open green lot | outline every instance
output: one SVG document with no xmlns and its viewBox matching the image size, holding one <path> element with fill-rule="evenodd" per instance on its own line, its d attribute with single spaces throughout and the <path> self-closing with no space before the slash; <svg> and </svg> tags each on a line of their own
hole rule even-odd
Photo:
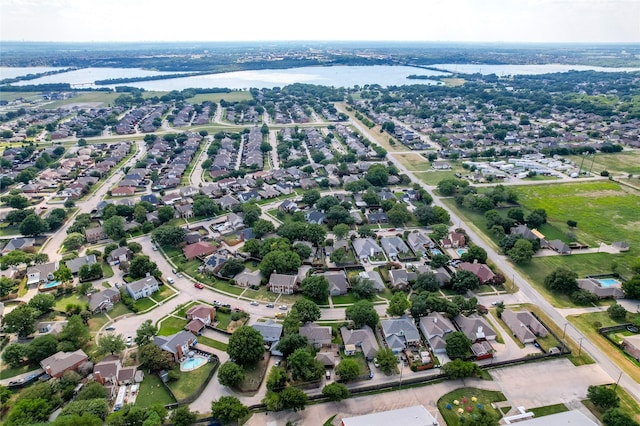
<svg viewBox="0 0 640 426">
<path fill-rule="evenodd" d="M 161 324 L 157 335 L 166 336 L 171 335 L 177 333 L 182 330 L 184 330 L 184 328 L 187 324 L 187 320 L 174 317 L 171 316 L 164 319 Z"/>
<path fill-rule="evenodd" d="M 253 98 L 249 91 L 233 91 L 228 93 L 214 93 L 198 94 L 191 98 L 187 99 L 188 102 L 196 104 L 200 104 L 203 102 L 208 101 L 217 103 L 221 100 L 224 100 L 228 102 L 235 102 L 247 100 L 252 100 Z"/>
<path fill-rule="evenodd" d="M 571 315 L 566 318 L 585 335 L 590 341 L 601 349 L 620 368 L 631 377 L 638 382 L 640 382 L 640 369 L 636 361 L 621 350 L 613 345 L 610 341 L 598 333 L 597 329 L 601 327 L 613 326 L 621 323 L 632 322 L 640 320 L 640 314 L 634 313 L 628 313 L 625 321 L 621 322 L 615 321 L 609 317 L 608 312 L 596 312 L 577 315 Z"/>
<path fill-rule="evenodd" d="M 215 368 L 216 363 L 207 363 L 193 371 L 185 372 L 180 372 L 180 376 L 178 380 L 168 383 L 177 400 L 179 401 L 189 396 L 195 392 L 208 377 L 208 374 Z"/>
<path fill-rule="evenodd" d="M 456 178 L 455 171 L 438 171 L 432 170 L 434 171 L 422 172 L 415 172 L 414 175 L 419 179 L 428 185 L 436 186 L 441 180 L 448 179 Z"/>
<path fill-rule="evenodd" d="M 145 374 L 143 382 L 141 383 L 137 398 L 136 399 L 135 405 L 144 408 L 149 407 L 155 404 L 160 404 L 164 405 L 176 402 L 169 392 L 167 390 L 157 375 L 148 373 Z"/>
<path fill-rule="evenodd" d="M 88 304 L 88 298 L 84 296 L 81 296 L 75 293 L 68 295 L 64 296 L 56 300 L 56 303 L 53 309 L 60 312 L 65 312 L 67 305 L 72 304 L 84 306 L 84 305 Z"/>
<path fill-rule="evenodd" d="M 599 153 L 593 157 L 593 167 L 591 166 L 592 158 L 589 157 L 584 160 L 583 169 L 591 170 L 593 174 L 597 175 L 604 170 L 615 173 L 632 174 L 640 174 L 640 152 L 636 151 L 622 151 L 624 152 L 605 154 Z M 566 156 L 565 158 L 574 161 L 579 166 L 583 159 L 582 156 Z"/>
<path fill-rule="evenodd" d="M 426 171 L 433 170 L 432 166 L 428 159 L 421 155 L 413 153 L 407 154 L 393 154 L 394 157 L 410 171 Z"/>
<path fill-rule="evenodd" d="M 159 287 L 161 291 L 151 294 L 151 298 L 157 302 L 160 302 L 175 294 L 173 290 L 168 286 L 164 285 Z"/>
<path fill-rule="evenodd" d="M 460 408 L 464 410 L 463 416 L 467 417 L 471 417 L 473 413 L 478 411 L 477 405 L 482 404 L 483 408 L 498 418 L 502 417 L 499 411 L 491 406 L 491 402 L 497 402 L 506 401 L 505 395 L 498 391 L 490 391 L 473 388 L 462 388 L 451 392 L 441 397 L 437 403 L 438 408 L 445 421 L 448 426 L 456 426 L 460 425 L 460 417 L 457 411 Z M 472 407 L 472 412 L 469 414 L 465 408 Z M 454 401 L 458 401 L 459 405 L 455 405 Z M 478 401 L 471 401 L 475 397 Z M 467 403 L 462 403 L 464 399 Z M 449 405 L 451 408 L 447 408 Z"/>
</svg>

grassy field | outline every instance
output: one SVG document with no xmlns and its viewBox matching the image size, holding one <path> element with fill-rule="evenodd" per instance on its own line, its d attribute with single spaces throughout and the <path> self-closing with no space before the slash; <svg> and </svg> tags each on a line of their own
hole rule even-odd
<svg viewBox="0 0 640 426">
<path fill-rule="evenodd" d="M 485 410 L 500 418 L 501 416 L 500 412 L 491 406 L 492 402 L 506 401 L 505 397 L 501 392 L 495 391 L 490 391 L 473 388 L 462 388 L 451 392 L 440 398 L 437 403 L 438 408 L 445 421 L 448 426 L 456 426 L 460 425 L 459 416 L 457 412 L 458 408 L 462 408 L 466 411 L 466 406 L 471 406 L 474 411 L 478 411 L 477 404 L 482 404 Z M 473 397 L 477 398 L 477 402 L 470 402 Z M 458 401 L 460 405 L 455 405 L 453 401 Z M 461 403 L 466 397 L 467 403 Z M 453 408 L 447 409 L 448 403 Z M 472 416 L 465 414 L 466 418 Z"/>
<path fill-rule="evenodd" d="M 619 367 L 632 378 L 640 383 L 640 369 L 633 359 L 627 356 L 624 352 L 617 348 L 608 340 L 597 332 L 597 328 L 616 325 L 618 322 L 611 319 L 607 312 L 597 312 L 578 315 L 571 315 L 566 318 L 583 333 L 590 341 L 601 349 Z M 627 313 L 627 319 L 622 323 L 640 320 L 640 314 Z"/>
<path fill-rule="evenodd" d="M 419 172 L 413 173 L 416 177 L 428 185 L 434 186 L 438 184 L 441 180 L 455 178 L 455 171 L 437 171 L 433 170 L 428 172 Z"/>
<path fill-rule="evenodd" d="M 274 302 L 277 298 L 278 295 L 269 291 L 266 286 L 260 286 L 259 290 L 253 290 L 248 288 L 241 294 L 245 297 L 264 302 Z"/>
<path fill-rule="evenodd" d="M 356 302 L 358 299 L 352 294 L 345 294 L 347 295 L 331 296 L 334 305 L 348 304 L 352 304 Z"/>
<path fill-rule="evenodd" d="M 640 152 L 636 151 L 625 151 L 618 153 L 604 154 L 598 153 L 593 159 L 593 167 L 591 167 L 591 158 L 586 158 L 584 161 L 583 168 L 588 170 L 591 169 L 592 173 L 597 174 L 604 170 L 614 173 L 631 174 L 640 174 Z M 575 162 L 579 166 L 582 161 L 582 156 L 566 156 L 566 158 Z"/>
<path fill-rule="evenodd" d="M 174 294 L 174 292 L 171 288 L 166 285 L 162 286 L 160 286 L 160 291 L 152 294 L 151 298 L 157 302 L 160 302 L 166 299 Z"/>
<path fill-rule="evenodd" d="M 138 312 L 142 312 L 155 306 L 156 304 L 153 299 L 152 299 L 148 297 L 144 297 L 134 302 L 134 306 L 138 309 Z"/>
<path fill-rule="evenodd" d="M 202 366 L 195 370 L 188 372 L 180 372 L 180 376 L 179 379 L 173 382 L 169 382 L 169 386 L 174 394 L 174 395 L 178 401 L 183 399 L 194 393 L 207 378 L 209 373 L 214 369 L 216 364 L 207 362 Z"/>
<path fill-rule="evenodd" d="M 217 103 L 223 99 L 228 102 L 234 102 L 246 100 L 252 100 L 253 98 L 249 91 L 233 91 L 229 93 L 214 93 L 198 94 L 193 97 L 185 100 L 188 102 L 195 104 L 201 104 L 202 102 L 209 101 Z"/>
<path fill-rule="evenodd" d="M 162 321 L 160 328 L 157 335 L 166 336 L 171 335 L 183 330 L 187 323 L 187 320 L 174 317 L 168 317 Z"/>
<path fill-rule="evenodd" d="M 227 344 L 207 337 L 205 336 L 198 336 L 197 338 L 198 342 L 215 349 L 221 350 L 226 352 L 227 348 Z"/>
<path fill-rule="evenodd" d="M 17 375 L 24 374 L 37 369 L 40 365 L 30 364 L 25 364 L 17 368 L 9 368 L 6 364 L 2 363 L 3 368 L 0 371 L 0 379 L 6 379 Z"/>
<path fill-rule="evenodd" d="M 67 295 L 56 300 L 56 303 L 53 309 L 60 312 L 65 312 L 66 306 L 70 304 L 74 304 L 83 306 L 88 303 L 88 299 L 84 296 L 79 295 L 74 293 L 74 294 Z"/>
<path fill-rule="evenodd" d="M 55 101 L 42 106 L 45 109 L 56 109 L 68 105 L 82 103 L 99 103 L 102 107 L 113 103 L 116 98 L 121 95 L 121 93 L 96 91 L 94 92 L 83 92 L 74 97 L 63 100 Z"/>
<path fill-rule="evenodd" d="M 393 154 L 394 157 L 410 171 L 428 171 L 433 170 L 431 163 L 426 158 L 419 154 L 409 153 L 411 154 Z"/>
<path fill-rule="evenodd" d="M 141 383 L 138 395 L 136 399 L 135 405 L 139 407 L 146 408 L 156 404 L 160 404 L 164 405 L 176 402 L 169 392 L 166 390 L 157 374 L 145 374 L 143 382 Z"/>
<path fill-rule="evenodd" d="M 529 411 L 533 412 L 536 418 L 548 415 L 569 411 L 569 410 L 564 403 L 557 404 L 529 409 Z"/>
</svg>

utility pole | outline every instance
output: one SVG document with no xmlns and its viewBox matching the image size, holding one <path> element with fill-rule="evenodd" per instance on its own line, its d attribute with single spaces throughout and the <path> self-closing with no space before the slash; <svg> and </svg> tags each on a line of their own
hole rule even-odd
<svg viewBox="0 0 640 426">
<path fill-rule="evenodd" d="M 589 174 L 591 175 L 592 170 L 595 158 L 596 153 L 595 152 L 591 154 L 592 160 L 591 166 L 590 167 Z"/>
</svg>

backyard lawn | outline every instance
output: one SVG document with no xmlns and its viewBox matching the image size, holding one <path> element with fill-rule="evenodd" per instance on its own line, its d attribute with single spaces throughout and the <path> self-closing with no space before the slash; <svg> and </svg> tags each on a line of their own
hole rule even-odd
<svg viewBox="0 0 640 426">
<path fill-rule="evenodd" d="M 187 324 L 187 320 L 174 317 L 170 316 L 165 318 L 161 323 L 160 328 L 157 335 L 166 336 L 171 335 L 183 330 Z"/>
<path fill-rule="evenodd" d="M 9 368 L 6 364 L 2 363 L 2 369 L 0 369 L 0 379 L 6 379 L 17 375 L 24 374 L 39 368 L 39 365 L 31 364 L 26 364 L 21 366 L 17 368 Z"/>
<path fill-rule="evenodd" d="M 147 297 L 144 297 L 134 302 L 134 306 L 138 309 L 138 312 L 142 312 L 155 306 L 156 306 L 156 304 L 151 298 Z"/>
<path fill-rule="evenodd" d="M 146 408 L 156 404 L 160 404 L 164 405 L 176 402 L 174 399 L 162 383 L 159 377 L 155 374 L 145 373 L 143 382 L 141 383 L 138 395 L 136 399 L 135 405 L 141 407 Z"/>
<path fill-rule="evenodd" d="M 197 338 L 198 342 L 215 349 L 221 350 L 226 352 L 227 348 L 227 344 L 223 342 L 218 341 L 205 336 L 198 336 Z"/>
<path fill-rule="evenodd" d="M 160 291 L 152 294 L 151 298 L 157 302 L 161 302 L 176 293 L 167 285 L 161 285 L 163 286 L 159 286 Z"/>
<path fill-rule="evenodd" d="M 358 299 L 352 294 L 349 293 L 345 295 L 331 296 L 334 305 L 348 304 L 352 304 L 358 301 Z"/>
<path fill-rule="evenodd" d="M 84 306 L 84 305 L 88 304 L 88 300 L 85 296 L 81 296 L 76 293 L 66 295 L 56 300 L 56 303 L 53 309 L 60 312 L 65 312 L 67 305 L 72 304 Z"/>
<path fill-rule="evenodd" d="M 96 332 L 109 321 L 105 314 L 101 312 L 101 314 L 94 315 L 93 317 L 89 319 L 88 323 L 90 331 L 95 332 Z"/>
<path fill-rule="evenodd" d="M 269 357 L 266 357 L 257 363 L 252 366 L 245 367 L 243 370 L 245 376 L 243 381 L 239 384 L 239 389 L 244 392 L 254 392 L 258 390 L 265 374 L 268 364 Z"/>
<path fill-rule="evenodd" d="M 456 426 L 460 425 L 458 410 L 461 409 L 465 412 L 469 412 L 472 414 L 462 414 L 466 417 L 470 417 L 479 410 L 478 405 L 481 405 L 485 410 L 499 418 L 502 417 L 499 411 L 492 407 L 490 403 L 497 402 L 506 401 L 505 395 L 498 391 L 490 391 L 473 388 L 462 388 L 451 392 L 440 398 L 437 403 L 438 408 L 445 421 L 448 426 Z M 472 401 L 474 397 L 478 400 Z M 454 403 L 458 400 L 458 404 Z"/>
<path fill-rule="evenodd" d="M 207 363 L 193 371 L 185 372 L 179 372 L 180 376 L 178 380 L 168 383 L 177 400 L 179 401 L 193 394 L 208 378 L 209 373 L 215 368 L 216 363 Z"/>
</svg>

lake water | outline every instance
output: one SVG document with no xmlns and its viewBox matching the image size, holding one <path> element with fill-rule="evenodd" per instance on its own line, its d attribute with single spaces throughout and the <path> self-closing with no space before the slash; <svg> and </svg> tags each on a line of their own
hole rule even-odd
<svg viewBox="0 0 640 426">
<path fill-rule="evenodd" d="M 601 72 L 619 72 L 640 71 L 640 68 L 616 68 L 592 66 L 557 64 L 533 65 L 497 65 L 475 64 L 436 64 L 431 67 L 449 71 L 455 73 L 461 73 L 472 74 L 477 73 L 485 75 L 494 74 L 498 76 L 509 75 L 536 75 L 550 73 L 555 73 L 573 71 L 587 71 L 589 70 Z"/>
<path fill-rule="evenodd" d="M 35 74 L 63 69 L 60 67 L 0 67 L 0 79 L 13 78 L 30 74 Z"/>
<path fill-rule="evenodd" d="M 306 67 L 277 70 L 273 69 L 242 71 L 151 81 L 126 83 L 126 85 L 152 91 L 182 90 L 188 88 L 202 88 L 223 87 L 233 89 L 245 89 L 253 87 L 264 88 L 282 87 L 295 83 L 303 83 L 341 87 L 351 87 L 356 85 L 377 84 L 384 86 L 414 84 L 437 84 L 435 80 L 408 79 L 408 75 L 438 76 L 447 75 L 447 73 L 406 66 L 354 66 Z M 97 87 L 92 84 L 97 80 L 151 76 L 172 73 L 128 68 L 88 68 L 79 70 L 47 76 L 38 79 L 14 83 L 18 85 L 55 83 L 68 83 L 85 87 Z M 638 71 L 633 68 L 612 68 L 554 64 L 542 65 L 492 65 L 470 64 L 438 64 L 433 67 L 456 72 L 504 75 L 564 72 L 571 70 L 620 71 Z M 44 67 L 24 68 L 14 68 L 0 67 L 0 78 L 5 78 L 57 69 Z M 98 87 L 115 87 L 115 85 Z"/>
</svg>

